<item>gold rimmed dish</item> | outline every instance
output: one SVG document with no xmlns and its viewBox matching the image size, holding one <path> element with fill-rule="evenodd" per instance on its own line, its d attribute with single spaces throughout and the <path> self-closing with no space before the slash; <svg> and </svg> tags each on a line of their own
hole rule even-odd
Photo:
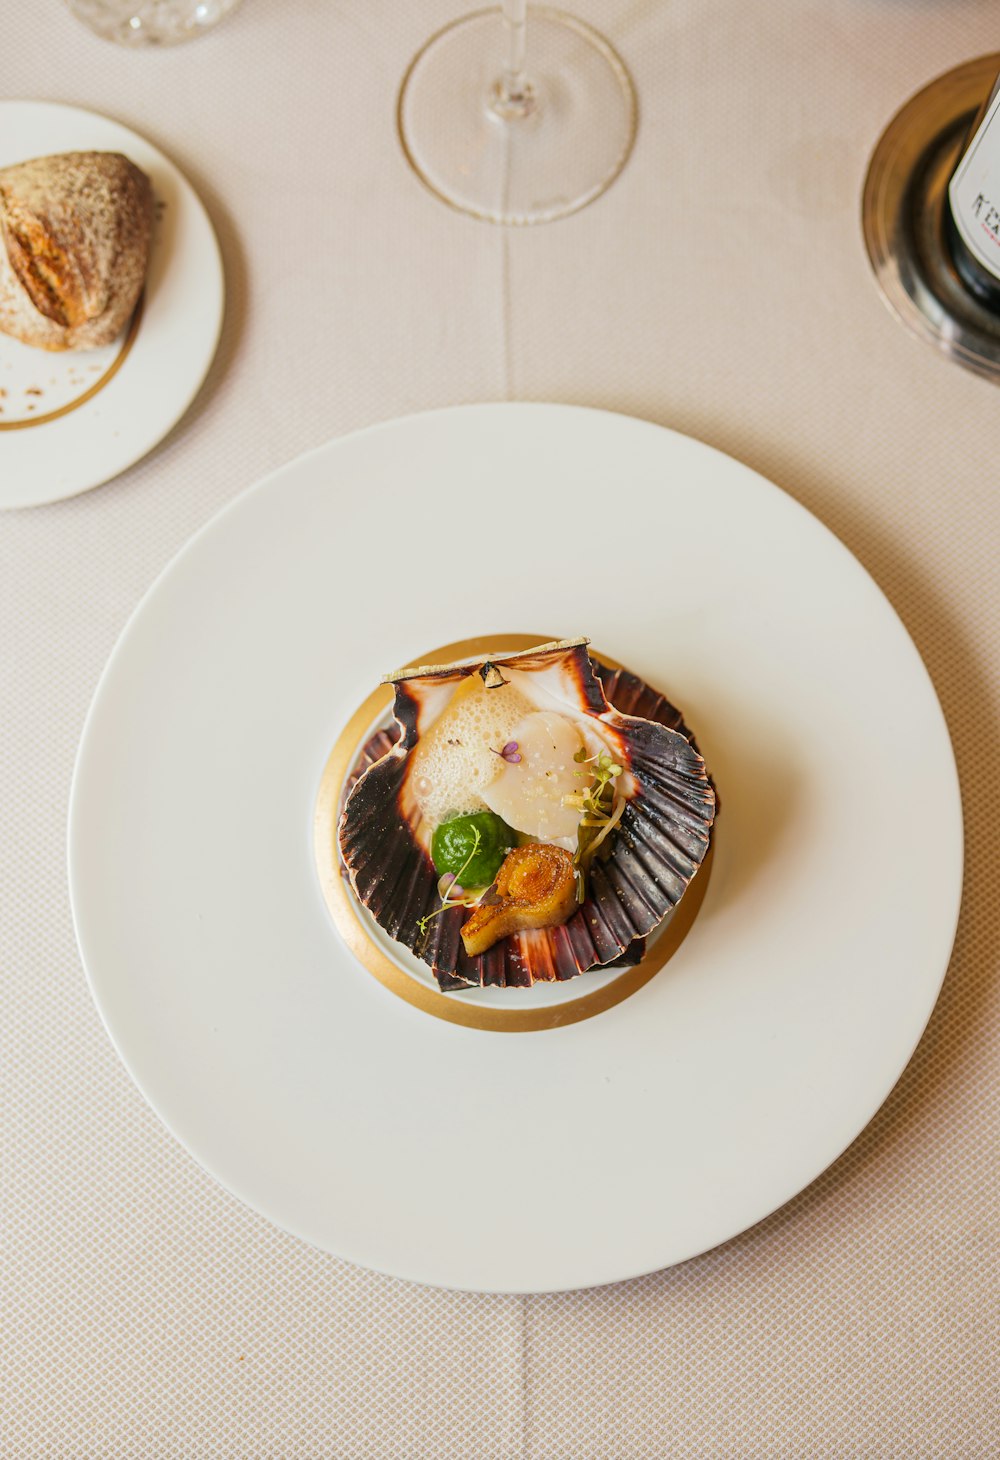
<svg viewBox="0 0 1000 1460">
<path fill-rule="evenodd" d="M 150 177 L 157 208 L 145 290 L 127 328 L 113 344 L 94 350 L 55 352 L 30 347 L 0 333 L 0 508 L 29 507 L 63 500 L 116 477 L 150 451 L 184 414 L 202 384 L 215 353 L 222 325 L 224 285 L 221 257 L 212 225 L 201 201 L 172 161 L 143 137 L 109 118 L 78 108 L 38 101 L 0 101 L 0 168 L 35 157 L 82 150 L 122 152 Z"/>
<path fill-rule="evenodd" d="M 532 989 L 485 989 L 440 991 L 426 965 L 402 944 L 388 937 L 353 893 L 337 844 L 337 829 L 349 776 L 373 730 L 391 724 L 392 690 L 383 683 L 368 696 L 345 724 L 327 759 L 320 782 L 314 821 L 314 851 L 320 883 L 330 914 L 344 942 L 364 968 L 397 997 L 435 1017 L 472 1028 L 504 1032 L 552 1029 L 592 1017 L 628 998 L 658 972 L 681 946 L 701 908 L 711 872 L 711 849 L 686 894 L 635 963 L 619 967 L 593 969 L 565 983 L 536 984 Z M 528 650 L 546 642 L 546 637 L 515 632 L 455 641 L 417 657 L 407 668 L 445 665 L 457 660 Z M 610 669 L 621 671 L 622 664 L 591 648 L 590 657 Z"/>
</svg>

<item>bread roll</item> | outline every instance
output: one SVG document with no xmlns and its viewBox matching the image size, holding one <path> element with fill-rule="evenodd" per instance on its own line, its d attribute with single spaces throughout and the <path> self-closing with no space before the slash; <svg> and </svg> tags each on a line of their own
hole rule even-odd
<svg viewBox="0 0 1000 1460">
<path fill-rule="evenodd" d="M 55 351 L 92 348 L 111 342 L 126 325 L 138 300 L 146 276 L 153 219 L 153 195 L 149 177 L 120 153 L 77 152 L 36 159 L 0 170 L 0 329 L 29 345 Z"/>
</svg>

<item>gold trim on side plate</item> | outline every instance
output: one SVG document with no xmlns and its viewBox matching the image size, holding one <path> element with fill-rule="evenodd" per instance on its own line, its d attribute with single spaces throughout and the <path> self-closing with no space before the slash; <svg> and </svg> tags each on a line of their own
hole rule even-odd
<svg viewBox="0 0 1000 1460">
<path fill-rule="evenodd" d="M 635 967 L 625 970 L 610 983 L 570 1001 L 533 1008 L 504 1009 L 480 1006 L 421 984 L 396 964 L 371 940 L 340 864 L 337 841 L 337 827 L 343 785 L 370 729 L 393 703 L 393 691 L 382 684 L 357 709 L 342 730 L 328 758 L 320 784 L 314 816 L 314 849 L 321 887 L 333 921 L 350 951 L 379 982 L 407 1003 L 445 1021 L 482 1030 L 519 1033 L 562 1027 L 594 1016 L 622 1002 L 649 981 L 681 946 L 699 913 L 709 882 L 713 852 L 711 845 L 702 866 L 654 946 Z M 442 647 L 412 663 L 432 667 L 467 657 L 501 656 L 503 651 L 527 650 L 552 640 L 552 635 L 511 634 L 463 640 Z M 623 666 L 602 653 L 592 655 L 610 668 L 619 669 Z"/>
<path fill-rule="evenodd" d="M 80 395 L 57 409 L 43 414 L 10 421 L 0 421 L 0 432 L 31 428 L 46 424 L 67 415 L 91 399 L 106 386 L 119 370 L 130 352 L 139 328 L 144 308 L 144 292 L 140 297 L 131 318 L 119 352 L 98 380 Z"/>
</svg>

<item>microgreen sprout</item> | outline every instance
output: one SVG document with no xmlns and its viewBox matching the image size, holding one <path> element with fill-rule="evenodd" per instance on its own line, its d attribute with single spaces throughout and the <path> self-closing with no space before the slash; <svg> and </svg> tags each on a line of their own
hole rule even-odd
<svg viewBox="0 0 1000 1460">
<path fill-rule="evenodd" d="M 625 798 L 616 795 L 616 782 L 624 770 L 605 750 L 594 756 L 587 756 L 586 748 L 582 747 L 574 756 L 575 762 L 588 768 L 575 773 L 579 778 L 589 777 L 591 783 L 576 793 L 565 795 L 562 804 L 580 811 L 581 815 L 578 831 L 578 842 L 574 860 L 577 870 L 577 899 L 582 903 L 585 896 L 585 874 L 599 848 L 621 818 L 625 808 Z"/>
<path fill-rule="evenodd" d="M 580 791 L 564 796 L 563 804 L 581 811 L 585 817 L 596 817 L 598 825 L 609 817 L 615 790 L 614 783 L 622 773 L 623 767 L 612 759 L 608 752 L 602 750 L 597 756 L 587 757 L 584 747 L 573 756 L 575 762 L 589 766 L 589 771 L 576 771 L 576 775 L 581 778 L 589 775 L 591 784 Z"/>
<path fill-rule="evenodd" d="M 482 838 L 478 827 L 472 827 L 473 842 L 468 856 L 457 873 L 444 875 L 439 881 L 438 888 L 442 901 L 441 906 L 418 920 L 418 928 L 421 935 L 425 934 L 429 923 L 451 907 L 463 905 L 468 906 L 474 904 L 466 901 L 466 891 L 461 884 L 460 879 L 477 854 Z M 477 897 L 474 902 L 480 901 Z"/>
</svg>

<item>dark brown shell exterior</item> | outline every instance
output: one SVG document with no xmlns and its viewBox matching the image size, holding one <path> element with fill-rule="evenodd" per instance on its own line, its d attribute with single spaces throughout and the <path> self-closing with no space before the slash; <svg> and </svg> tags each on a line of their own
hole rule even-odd
<svg viewBox="0 0 1000 1460">
<path fill-rule="evenodd" d="M 485 663 L 481 661 L 395 678 L 394 724 L 371 735 L 348 778 L 339 835 L 343 863 L 357 897 L 386 932 L 429 965 L 443 990 L 490 985 L 525 987 L 542 980 L 566 980 L 590 969 L 639 961 L 645 940 L 677 904 L 707 853 L 715 814 L 715 794 L 702 759 L 678 709 L 636 675 L 590 660 L 584 639 Z M 466 955 L 459 933 L 468 911 L 460 906 L 433 919 L 421 935 L 420 919 L 440 905 L 437 873 L 399 806 L 410 751 L 416 743 L 429 704 L 433 719 L 450 696 L 450 687 L 472 673 L 502 672 L 507 667 L 545 672 L 550 685 L 554 675 L 572 708 L 592 715 L 637 784 L 614 835 L 610 856 L 592 866 L 585 903 L 564 926 L 512 936 L 475 959 Z"/>
</svg>

